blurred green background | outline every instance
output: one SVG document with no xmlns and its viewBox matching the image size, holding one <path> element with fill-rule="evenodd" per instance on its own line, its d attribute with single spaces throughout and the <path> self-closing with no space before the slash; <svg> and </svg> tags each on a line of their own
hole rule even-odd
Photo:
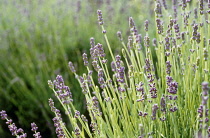
<svg viewBox="0 0 210 138">
<path fill-rule="evenodd" d="M 43 137 L 55 137 L 54 127 L 52 120 L 53 116 L 48 105 L 48 99 L 52 98 L 56 101 L 54 94 L 48 86 L 47 82 L 49 79 L 53 80 L 59 74 L 63 76 L 66 84 L 69 86 L 73 94 L 74 104 L 78 110 L 84 113 L 83 98 L 80 88 L 75 78 L 68 68 L 68 61 L 71 60 L 76 66 L 77 72 L 80 76 L 85 70 L 81 56 L 83 52 L 89 53 L 89 41 L 90 37 L 95 37 L 96 43 L 101 42 L 107 51 L 106 46 L 100 27 L 97 22 L 97 9 L 101 9 L 103 13 L 104 23 L 110 43 L 114 51 L 119 52 L 121 45 L 116 35 L 116 31 L 122 31 L 124 39 L 126 40 L 129 32 L 128 19 L 131 15 L 134 19 L 139 31 L 144 33 L 144 21 L 147 19 L 153 22 L 154 10 L 153 0 L 91 0 L 4 0 L 0 0 L 0 110 L 6 110 L 9 117 L 13 119 L 17 126 L 23 128 L 31 138 L 33 133 L 30 130 L 30 123 L 35 122 L 38 126 Z M 0 120 L 0 138 L 6 138 L 12 137 L 4 121 Z M 60 109 L 62 108 L 57 101 L 54 105 Z M 154 29 L 148 33 L 154 34 Z"/>
</svg>

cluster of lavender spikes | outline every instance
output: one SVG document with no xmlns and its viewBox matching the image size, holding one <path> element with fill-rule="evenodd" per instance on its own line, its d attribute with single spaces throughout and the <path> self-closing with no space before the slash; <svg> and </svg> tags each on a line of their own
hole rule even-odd
<svg viewBox="0 0 210 138">
<path fill-rule="evenodd" d="M 127 51 L 123 55 L 126 62 L 124 63 L 120 55 L 112 56 L 111 68 L 113 72 L 113 79 L 109 78 L 109 73 L 107 67 L 107 59 L 105 59 L 106 54 L 104 52 L 103 45 L 99 43 L 95 44 L 94 38 L 90 38 L 90 54 L 92 61 L 92 65 L 97 74 L 99 87 L 94 82 L 92 76 L 92 71 L 89 70 L 89 61 L 86 53 L 83 54 L 84 65 L 88 70 L 88 75 L 78 76 L 72 62 L 69 62 L 69 67 L 79 81 L 85 98 L 88 112 L 91 119 L 89 121 L 84 115 L 80 115 L 80 111 L 75 110 L 72 104 L 72 95 L 68 86 L 65 86 L 62 76 L 58 75 L 54 81 L 48 81 L 49 86 L 54 91 L 56 96 L 64 107 L 69 118 L 72 124 L 73 129 L 72 134 L 69 134 L 66 129 L 65 124 L 62 119 L 60 111 L 55 107 L 52 99 L 49 99 L 49 104 L 55 115 L 53 119 L 56 130 L 57 137 L 62 138 L 72 135 L 76 137 L 82 137 L 84 129 L 91 138 L 90 130 L 92 128 L 93 136 L 97 137 L 116 136 L 130 131 L 134 132 L 136 137 L 136 131 L 142 133 L 139 138 L 146 135 L 149 137 L 157 132 L 160 133 L 167 131 L 158 132 L 155 122 L 158 127 L 164 123 L 164 128 L 169 123 L 180 124 L 176 115 L 180 114 L 184 110 L 179 108 L 180 112 L 178 111 L 178 104 L 183 104 L 178 100 L 178 95 L 182 98 L 180 94 L 184 88 L 183 94 L 187 90 L 180 85 L 183 80 L 191 83 L 191 80 L 186 79 L 183 72 L 192 73 L 187 71 L 179 72 L 178 67 L 186 67 L 184 51 L 190 50 L 191 54 L 202 52 L 204 60 L 200 61 L 200 57 L 192 58 L 188 55 L 189 65 L 193 65 L 194 74 L 203 62 L 205 66 L 205 75 L 200 78 L 206 80 L 208 77 L 207 73 L 208 49 L 206 38 L 201 36 L 204 23 L 195 23 L 195 20 L 191 25 L 192 32 L 182 31 L 183 27 L 187 31 L 189 24 L 190 12 L 184 12 L 191 0 L 182 0 L 179 5 L 183 11 L 183 25 L 179 24 L 177 8 L 177 1 L 173 0 L 174 19 L 170 18 L 165 34 L 164 29 L 163 12 L 162 5 L 166 11 L 168 7 L 165 0 L 157 0 L 155 6 L 157 33 L 159 37 L 153 39 L 153 44 L 158 51 L 163 52 L 156 56 L 158 61 L 156 67 L 150 50 L 150 41 L 148 29 L 149 21 L 145 20 L 145 27 L 146 35 L 144 38 L 144 47 L 142 47 L 142 37 L 139 33 L 132 17 L 129 18 L 129 23 L 131 35 L 128 38 L 128 42 L 122 51 Z M 208 104 L 209 94 L 208 82 L 202 82 L 202 91 L 201 104 L 198 109 L 199 129 L 198 135 L 206 136 L 210 137 L 209 114 Z M 13 135 L 23 137 L 27 137 L 22 129 L 18 129 L 12 121 L 8 119 L 5 111 L 0 111 L 1 118 L 6 120 L 9 128 Z M 104 34 L 107 44 L 110 50 L 109 45 L 103 25 L 104 24 L 101 10 L 97 11 L 99 25 L 102 27 L 102 33 Z M 186 49 L 187 37 L 194 44 L 198 47 L 194 49 Z M 35 123 L 31 123 L 32 131 L 35 131 L 34 137 L 41 137 L 37 127 Z M 205 5 L 203 0 L 199 0 L 200 15 L 204 14 Z M 184 101 L 182 101 L 184 106 L 189 104 L 189 94 L 185 93 Z M 117 35 L 120 41 L 123 42 L 122 34 L 118 30 Z M 194 9 L 196 19 L 198 18 L 197 9 Z M 153 121 L 151 126 L 147 126 L 149 121 Z M 143 124 L 148 133 L 142 129 Z M 210 8 L 210 0 L 208 0 L 208 8 Z M 199 49 L 201 42 L 203 50 Z M 128 68 L 128 75 L 126 71 L 126 64 Z M 178 77 L 181 73 L 182 81 Z M 140 126 L 140 130 L 135 127 L 138 125 Z M 160 121 L 154 121 L 159 117 Z M 76 123 L 80 120 L 80 126 Z M 180 137 L 178 134 L 173 137 Z M 160 72 L 156 72 L 157 67 Z M 147 120 L 149 115 L 151 120 Z M 142 123 L 146 120 L 146 125 Z M 74 110 L 74 115 L 72 114 L 72 110 Z M 143 56 L 141 58 L 140 52 Z M 174 77 L 178 82 L 173 79 Z M 168 132 L 166 132 L 166 138 Z M 178 65 L 176 66 L 176 61 Z"/>
<path fill-rule="evenodd" d="M 16 128 L 18 127 L 14 124 L 16 123 L 13 123 L 12 119 L 9 119 L 7 115 L 6 111 L 2 110 L 1 112 L 0 110 L 0 115 L 2 120 L 6 120 L 6 124 L 7 124 L 9 129 L 13 136 L 15 136 L 19 138 L 26 138 L 27 136 L 27 135 L 22 128 Z M 37 132 L 38 127 L 37 127 L 35 123 L 31 123 L 31 125 L 32 129 L 31 129 L 35 134 L 32 135 L 36 138 L 41 138 L 40 132 Z"/>
<path fill-rule="evenodd" d="M 55 113 L 55 117 L 52 119 L 54 123 L 55 128 L 56 126 L 56 131 L 55 131 L 57 135 L 58 138 L 65 138 L 65 134 L 63 129 L 63 125 L 65 125 L 62 120 L 61 113 L 60 115 L 60 110 L 57 109 L 54 105 L 54 103 L 52 99 L 49 99 L 49 106 L 51 107 L 51 111 Z"/>
<path fill-rule="evenodd" d="M 202 85 L 203 92 L 202 93 L 202 101 L 200 106 L 197 111 L 199 115 L 200 120 L 199 121 L 200 125 L 199 126 L 201 130 L 207 130 L 208 134 L 208 137 L 210 137 L 210 126 L 208 126 L 209 118 L 209 109 L 207 108 L 207 104 L 209 97 L 209 87 L 207 82 L 203 82 Z"/>
</svg>

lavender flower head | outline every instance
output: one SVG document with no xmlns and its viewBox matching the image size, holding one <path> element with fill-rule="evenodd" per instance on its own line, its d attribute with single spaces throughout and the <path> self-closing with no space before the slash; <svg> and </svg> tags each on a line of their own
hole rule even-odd
<svg viewBox="0 0 210 138">
<path fill-rule="evenodd" d="M 103 25 L 104 22 L 103 21 L 102 13 L 101 10 L 98 10 L 97 12 L 99 25 Z"/>
<path fill-rule="evenodd" d="M 56 133 L 58 138 L 65 138 L 65 134 L 64 133 L 63 128 L 65 124 L 63 122 L 61 117 L 60 110 L 56 109 L 56 106 L 55 108 L 54 103 L 52 99 L 50 97 L 49 102 L 49 106 L 50 106 L 52 111 L 55 113 L 55 117 L 52 119 L 54 123 L 54 125 L 56 129 Z M 34 130 L 37 128 L 32 129 Z"/>
<path fill-rule="evenodd" d="M 118 30 L 117 35 L 120 41 L 122 41 L 123 40 L 122 35 L 123 34 L 119 31 Z"/>
<path fill-rule="evenodd" d="M 69 62 L 68 65 L 70 70 L 74 73 L 76 73 L 75 67 L 74 66 L 72 62 Z"/>
<path fill-rule="evenodd" d="M 92 49 L 95 45 L 95 40 L 92 36 L 90 39 L 90 44 Z"/>
<path fill-rule="evenodd" d="M 202 91 L 203 89 L 202 96 L 202 105 L 207 105 L 207 102 L 209 97 L 209 93 L 208 90 L 209 92 L 208 82 L 203 82 L 202 85 Z"/>
<path fill-rule="evenodd" d="M 68 104 L 73 101 L 72 96 L 72 94 L 69 87 L 67 86 L 65 86 L 62 76 L 59 75 L 55 78 L 57 79 L 53 81 L 54 87 L 56 91 L 54 92 L 56 92 L 56 96 L 61 100 L 63 104 Z"/>
<path fill-rule="evenodd" d="M 172 65 L 171 65 L 170 61 L 166 61 L 166 73 L 169 75 L 171 73 L 171 69 Z"/>
<path fill-rule="evenodd" d="M 145 22 L 145 31 L 147 32 L 148 31 L 148 27 L 149 21 L 147 19 Z"/>
<path fill-rule="evenodd" d="M 15 136 L 21 138 L 26 138 L 27 136 L 26 132 L 25 134 L 22 128 L 20 128 L 18 129 L 15 124 L 16 123 L 11 123 L 13 122 L 12 119 L 8 119 L 7 116 L 7 115 L 6 111 L 2 110 L 1 112 L 0 110 L 0 115 L 2 120 L 7 120 L 6 124 L 7 124 L 9 129 L 13 136 Z"/>
<path fill-rule="evenodd" d="M 156 115 L 158 108 L 159 108 L 157 104 L 154 104 L 152 107 L 152 115 L 151 116 L 152 120 L 155 120 L 156 119 Z"/>
<path fill-rule="evenodd" d="M 132 28 L 136 25 L 135 24 L 134 21 L 132 17 L 129 17 L 129 27 Z"/>
<path fill-rule="evenodd" d="M 41 137 L 40 132 L 37 132 L 38 127 L 37 126 L 35 123 L 31 123 L 31 127 L 32 129 L 31 130 L 36 133 L 32 135 L 36 138 L 41 138 L 42 136 Z"/>
<path fill-rule="evenodd" d="M 205 129 L 205 131 L 207 130 L 208 135 L 210 135 L 208 126 L 209 118 L 209 111 L 207 103 L 208 101 L 209 95 L 209 91 L 208 82 L 203 82 L 202 85 L 202 91 L 203 89 L 202 96 L 202 100 L 201 104 L 198 109 L 197 111 L 200 119 L 199 121 L 199 125 L 202 131 L 202 129 Z"/>
<path fill-rule="evenodd" d="M 166 77 L 167 81 L 167 85 L 168 85 L 167 91 L 172 94 L 176 94 L 177 92 L 178 87 L 178 83 L 175 81 L 173 81 L 172 77 L 168 76 Z"/>
<path fill-rule="evenodd" d="M 88 61 L 87 54 L 85 53 L 83 53 L 82 57 L 83 55 L 83 61 L 85 66 L 88 66 Z"/>
</svg>

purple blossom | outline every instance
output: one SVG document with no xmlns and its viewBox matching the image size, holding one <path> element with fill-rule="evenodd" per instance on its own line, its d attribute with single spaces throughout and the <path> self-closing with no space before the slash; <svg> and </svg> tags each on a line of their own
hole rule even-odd
<svg viewBox="0 0 210 138">
<path fill-rule="evenodd" d="M 76 110 L 75 113 L 74 117 L 76 118 L 80 117 L 80 112 Z"/>
<path fill-rule="evenodd" d="M 158 1 L 155 8 L 155 12 L 157 17 L 162 17 L 162 7 L 160 3 L 158 2 L 160 1 Z"/>
<path fill-rule="evenodd" d="M 7 116 L 6 111 L 2 110 L 0 113 L 1 119 L 3 120 L 7 119 Z"/>
<path fill-rule="evenodd" d="M 84 65 L 87 66 L 88 66 L 88 60 L 86 52 L 85 54 L 84 52 L 82 56 L 83 56 Z"/>
<path fill-rule="evenodd" d="M 79 128 L 75 128 L 74 131 L 75 135 L 78 137 L 80 134 L 80 129 Z"/>
<path fill-rule="evenodd" d="M 124 77 L 124 75 L 125 67 L 121 67 L 117 69 L 117 75 L 116 73 L 117 80 L 118 82 L 123 83 L 125 82 Z"/>
<path fill-rule="evenodd" d="M 115 62 L 113 60 L 111 63 L 111 68 L 114 73 L 116 70 Z"/>
<path fill-rule="evenodd" d="M 161 97 L 161 104 L 160 102 L 161 109 L 159 109 L 163 112 L 166 112 L 166 101 L 165 97 Z"/>
<path fill-rule="evenodd" d="M 155 121 L 157 112 L 158 108 L 158 105 L 156 104 L 155 103 L 152 107 L 152 114 L 151 117 L 153 121 L 154 119 Z"/>
<path fill-rule="evenodd" d="M 31 129 L 32 127 L 31 131 L 36 132 L 38 128 L 36 124 L 35 123 L 31 123 Z"/>
<path fill-rule="evenodd" d="M 166 74 L 170 75 L 169 74 L 171 73 L 171 69 L 172 65 L 171 66 L 170 61 L 166 61 Z"/>
<path fill-rule="evenodd" d="M 145 36 L 144 39 L 144 45 L 145 47 L 149 47 L 150 45 L 150 38 L 147 36 Z"/>
<path fill-rule="evenodd" d="M 99 78 L 104 76 L 104 73 L 102 68 L 98 70 L 98 76 Z"/>
<path fill-rule="evenodd" d="M 70 92 L 70 88 L 67 86 L 65 86 L 64 81 L 62 77 L 63 76 L 57 75 L 56 80 L 53 81 L 55 89 L 57 96 L 62 102 L 64 104 L 68 104 L 73 101 L 72 97 L 72 93 Z"/>
<path fill-rule="evenodd" d="M 95 40 L 92 36 L 90 39 L 90 44 L 92 49 L 95 45 Z"/>
<path fill-rule="evenodd" d="M 122 35 L 123 34 L 119 31 L 118 30 L 117 35 L 120 41 L 122 41 L 123 40 Z"/>
<path fill-rule="evenodd" d="M 167 10 L 166 0 L 162 0 L 164 8 Z"/>
<path fill-rule="evenodd" d="M 186 0 L 182 0 L 182 7 L 183 11 L 187 6 L 187 4 Z"/>
<path fill-rule="evenodd" d="M 208 52 L 207 48 L 203 48 L 203 50 L 204 60 L 207 61 L 208 59 Z"/>
<path fill-rule="evenodd" d="M 178 24 L 174 24 L 175 33 L 179 33 L 179 25 Z"/>
<path fill-rule="evenodd" d="M 87 118 L 83 115 L 81 115 L 81 119 L 85 122 L 88 122 Z"/>
<path fill-rule="evenodd" d="M 157 47 L 155 46 L 157 46 L 157 41 L 155 37 L 153 40 L 153 46 Z"/>
<path fill-rule="evenodd" d="M 1 112 L 0 110 L 0 115 L 2 120 L 7 120 L 6 124 L 7 124 L 9 129 L 13 136 L 21 137 L 22 138 L 26 138 L 27 136 L 26 132 L 25 134 L 22 128 L 17 128 L 15 124 L 16 123 L 12 123 L 12 119 L 8 119 L 7 116 L 6 111 L 2 110 Z"/>
<path fill-rule="evenodd" d="M 62 125 L 64 124 L 61 124 L 62 120 L 60 117 L 54 117 L 53 119 L 54 125 L 56 128 L 56 133 L 58 138 L 65 138 L 64 129 L 63 131 Z"/>
<path fill-rule="evenodd" d="M 167 50 L 167 52 L 170 48 L 170 43 L 168 35 L 166 38 L 165 36 L 165 50 Z"/>
<path fill-rule="evenodd" d="M 52 99 L 49 99 L 49 105 L 51 108 L 51 110 L 55 113 L 55 117 L 51 120 L 53 120 L 56 132 L 58 138 L 65 138 L 65 135 L 63 130 L 63 126 L 65 125 L 62 120 L 60 112 L 60 110 L 59 110 L 54 107 L 54 103 Z M 34 124 L 33 125 L 34 127 Z"/>
<path fill-rule="evenodd" d="M 141 86 L 145 85 L 141 82 L 140 83 L 136 85 L 136 89 L 139 93 L 140 91 L 143 96 L 145 93 L 144 88 Z"/>
<path fill-rule="evenodd" d="M 98 19 L 99 25 L 103 25 L 104 22 L 103 21 L 102 13 L 101 10 L 97 10 Z"/>
<path fill-rule="evenodd" d="M 41 132 L 37 132 L 38 127 L 37 126 L 35 123 L 31 123 L 31 127 L 32 129 L 31 130 L 36 133 L 32 135 L 36 138 L 41 138 L 42 137 L 40 133 Z"/>
<path fill-rule="evenodd" d="M 135 24 L 134 21 L 132 17 L 129 17 L 129 27 L 132 28 L 136 25 Z"/>
<path fill-rule="evenodd" d="M 146 71 L 147 72 L 151 72 L 151 66 L 150 61 L 147 57 L 145 60 L 145 64 L 146 64 L 144 67 Z"/>
<path fill-rule="evenodd" d="M 167 81 L 167 85 L 168 85 L 167 91 L 172 94 L 176 94 L 177 92 L 178 87 L 178 83 L 175 81 L 171 81 L 172 78 L 168 77 Z"/>
<path fill-rule="evenodd" d="M 149 91 L 151 95 L 151 98 L 157 98 L 157 91 L 155 83 L 151 83 L 149 84 L 150 88 Z"/>
<path fill-rule="evenodd" d="M 99 64 L 98 66 L 98 61 L 92 61 L 92 65 L 97 72 L 100 68 Z"/>
<path fill-rule="evenodd" d="M 145 31 L 147 32 L 148 31 L 148 27 L 149 21 L 147 19 L 145 22 Z"/>
<path fill-rule="evenodd" d="M 133 43 L 133 39 L 130 35 L 128 38 L 128 40 L 127 47 L 130 52 L 131 47 L 132 49 Z M 138 38 L 139 44 L 141 40 L 141 38 L 140 34 Z"/>
<path fill-rule="evenodd" d="M 143 113 L 141 110 L 138 114 L 140 116 L 145 117 L 149 114 L 146 112 Z"/>
<path fill-rule="evenodd" d="M 163 32 L 163 25 L 162 21 L 158 18 L 157 20 L 156 18 L 156 22 L 158 33 L 158 34 L 162 34 Z"/>
<path fill-rule="evenodd" d="M 75 68 L 72 62 L 69 62 L 68 65 L 70 70 L 74 73 L 76 72 Z"/>
</svg>

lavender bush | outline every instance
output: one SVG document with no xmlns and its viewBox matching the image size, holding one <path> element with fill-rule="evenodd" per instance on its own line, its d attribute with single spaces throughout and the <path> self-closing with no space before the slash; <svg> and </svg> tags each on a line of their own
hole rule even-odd
<svg viewBox="0 0 210 138">
<path fill-rule="evenodd" d="M 210 0 L 200 0 L 196 1 L 186 0 L 168 2 L 155 0 L 155 20 L 147 20 L 143 23 L 145 28 L 145 33 L 139 34 L 137 26 L 132 17 L 129 18 L 130 33 L 126 44 L 122 33 L 118 30 L 117 35 L 122 45 L 122 50 L 120 54 L 115 55 L 108 40 L 107 32 L 104 26 L 103 16 L 101 10 L 97 10 L 98 22 L 101 27 L 109 53 L 105 53 L 104 45 L 95 42 L 94 38 L 90 38 L 90 57 L 86 52 L 82 56 L 87 72 L 80 76 L 77 72 L 72 62 L 69 62 L 69 69 L 73 72 L 81 87 L 82 93 L 85 97 L 86 106 L 89 116 L 82 115 L 74 106 L 71 92 L 69 87 L 65 85 L 62 75 L 58 75 L 54 81 L 48 81 L 49 86 L 54 92 L 56 96 L 65 110 L 71 124 L 71 128 L 67 128 L 61 114 L 60 110 L 56 108 L 52 99 L 49 99 L 50 110 L 56 114 L 53 120 L 56 134 L 59 138 L 68 137 L 127 137 L 131 138 L 136 137 L 140 138 L 145 137 L 177 137 L 194 137 L 203 138 L 210 137 L 209 108 L 210 104 L 209 99 L 209 74 L 210 62 L 208 56 L 210 49 L 210 22 L 209 18 L 210 10 Z M 17 137 L 27 137 L 21 128 L 19 130 L 8 116 L 4 110 L 0 112 L 1 118 L 5 120 L 12 134 Z M 35 133 L 33 137 L 41 137 L 36 124 L 32 123 L 32 131 Z M 157 30 L 154 38 L 148 33 Z M 111 56 L 112 61 L 107 60 L 106 56 Z M 172 6 L 172 11 L 168 8 Z"/>
</svg>

